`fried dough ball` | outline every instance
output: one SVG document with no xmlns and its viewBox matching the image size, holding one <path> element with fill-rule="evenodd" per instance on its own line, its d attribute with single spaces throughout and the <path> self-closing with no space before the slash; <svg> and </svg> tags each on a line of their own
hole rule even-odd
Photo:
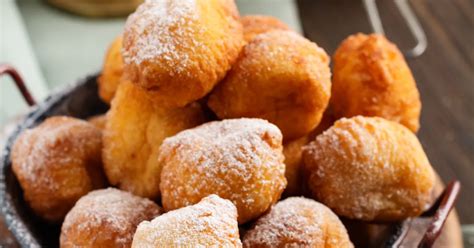
<svg viewBox="0 0 474 248">
<path fill-rule="evenodd" d="M 14 144 L 11 157 L 13 171 L 17 178 L 23 191 L 25 200 L 36 214 L 46 220 L 52 222 L 60 222 L 79 198 L 92 190 L 105 186 L 106 182 L 102 169 L 101 156 L 101 131 L 88 122 L 65 116 L 49 117 L 42 123 L 36 127 L 23 131 Z"/>
<path fill-rule="evenodd" d="M 295 140 L 288 142 L 284 144 L 283 153 L 285 158 L 284 162 L 286 167 L 285 168 L 285 176 L 287 180 L 287 186 L 284 192 L 284 196 L 296 196 L 303 195 L 303 188 L 304 184 L 302 181 L 303 178 L 302 173 L 302 151 L 303 146 L 309 142 L 309 136 L 307 135 Z"/>
<path fill-rule="evenodd" d="M 283 194 L 283 197 L 294 196 L 305 196 L 309 195 L 309 191 L 306 185 L 306 177 L 304 176 L 303 163 L 303 147 L 309 143 L 310 141 L 314 140 L 316 136 L 323 132 L 333 125 L 335 120 L 328 107 L 324 113 L 321 121 L 317 127 L 308 134 L 298 139 L 289 141 L 284 143 L 283 153 L 285 158 L 284 162 L 286 166 L 285 172 L 285 176 L 287 180 L 288 184 Z"/>
<path fill-rule="evenodd" d="M 245 42 L 250 42 L 254 37 L 260 34 L 275 30 L 290 30 L 290 28 L 284 23 L 275 17 L 262 15 L 249 15 L 247 16 L 243 16 L 240 20 L 243 26 L 244 38 Z"/>
<path fill-rule="evenodd" d="M 284 197 L 293 196 L 304 196 L 308 195 L 308 189 L 306 186 L 306 177 L 304 176 L 303 165 L 303 147 L 313 140 L 318 135 L 328 129 L 334 123 L 334 119 L 331 113 L 326 109 L 320 122 L 318 126 L 308 134 L 300 138 L 286 142 L 284 144 L 283 153 L 285 158 L 284 162 L 286 167 L 285 172 L 285 176 L 287 180 L 288 184 L 283 194 Z"/>
<path fill-rule="evenodd" d="M 133 195 L 127 192 L 111 188 L 91 192 L 79 199 L 75 205 L 67 215 L 62 225 L 60 239 L 60 247 L 64 248 L 69 247 L 98 247 L 102 248 L 131 247 L 133 236 L 137 227 L 142 221 L 150 220 L 159 215 L 160 211 L 160 207 L 150 200 Z"/>
<path fill-rule="evenodd" d="M 242 26 L 237 8 L 233 0 L 198 0 L 192 1 L 156 0 L 154 1 L 145 1 L 134 14 L 130 15 L 125 26 L 124 41 L 124 50 L 125 70 L 126 78 L 152 93 L 154 100 L 170 107 L 182 107 L 208 94 L 212 89 L 224 76 L 236 59 L 244 43 Z"/>
<path fill-rule="evenodd" d="M 350 36 L 344 40 L 334 55 L 334 71 L 331 102 L 337 117 L 350 117 L 358 115 L 382 117 L 400 123 L 415 132 L 419 129 L 419 120 L 421 108 L 421 104 L 418 90 L 410 69 L 399 49 L 382 35 L 372 34 L 373 35 L 357 34 Z"/>
<path fill-rule="evenodd" d="M 262 248 L 269 247 L 317 247 L 336 248 L 353 247 L 346 230 L 344 226 L 336 215 L 327 207 L 313 200 L 300 197 L 291 197 L 277 203 L 268 213 L 259 219 L 251 229 L 247 231 L 243 239 L 243 247 L 257 247 Z"/>
<path fill-rule="evenodd" d="M 223 199 L 216 195 L 209 195 L 196 204 L 166 213 L 158 217 L 151 221 L 144 221 L 138 227 L 133 239 L 132 247 L 187 247 L 243 247 L 239 238 L 239 232 L 237 220 L 237 211 L 235 206 L 229 201 Z"/>
<path fill-rule="evenodd" d="M 354 219 L 359 219 L 367 221 L 398 221 L 410 217 L 417 216 L 429 207 L 431 202 L 431 194 L 434 184 L 434 172 L 416 136 L 408 129 L 400 124 L 377 117 L 366 117 L 359 116 L 348 119 L 343 118 L 335 122 L 334 126 L 320 135 L 304 149 L 303 156 L 305 167 L 309 176 L 309 187 L 314 198 L 320 201 L 332 209 L 339 215 Z"/>
<path fill-rule="evenodd" d="M 331 84 L 330 79 L 329 59 L 325 52 L 315 44 L 295 33 L 290 31 L 273 31 L 256 36 L 245 48 L 238 60 L 226 77 L 211 94 L 208 103 L 209 107 L 222 119 L 244 117 L 252 117 L 266 119 L 279 127 L 285 140 L 291 140 L 306 135 L 317 126 L 329 101 Z"/>
<path fill-rule="evenodd" d="M 107 119 L 105 114 L 100 114 L 102 115 L 96 115 L 91 117 L 86 120 L 97 128 L 104 131 Z"/>
<path fill-rule="evenodd" d="M 238 221 L 242 224 L 259 216 L 278 200 L 286 185 L 286 180 L 284 176 L 285 167 L 283 163 L 282 144 L 282 136 L 277 127 L 264 120 L 256 119 L 233 119 L 229 120 L 217 121 L 207 123 L 193 129 L 183 131 L 172 137 L 166 139 L 160 148 L 158 159 L 162 167 L 161 182 L 160 186 L 163 206 L 167 210 L 177 209 L 197 202 L 206 195 L 216 194 L 223 198 L 231 200 L 236 206 L 238 211 Z"/>
<path fill-rule="evenodd" d="M 98 78 L 99 95 L 101 99 L 105 102 L 110 104 L 116 92 L 118 85 L 122 79 L 123 70 L 124 64 L 123 59 L 121 54 L 122 44 L 122 36 L 119 36 L 113 41 L 108 50 L 106 54 L 101 75 Z"/>
<path fill-rule="evenodd" d="M 205 121 L 204 114 L 199 104 L 195 103 L 185 107 L 171 109 L 162 107 L 150 99 L 148 92 L 129 82 L 124 81 L 120 84 L 110 110 L 107 115 L 107 121 L 104 133 L 104 140 L 103 156 L 105 172 L 111 184 L 137 195 L 150 198 L 157 198 L 159 194 L 159 187 L 161 167 L 157 160 L 158 151 L 162 141 L 167 137 L 173 135 L 182 130 L 196 126 Z"/>
</svg>

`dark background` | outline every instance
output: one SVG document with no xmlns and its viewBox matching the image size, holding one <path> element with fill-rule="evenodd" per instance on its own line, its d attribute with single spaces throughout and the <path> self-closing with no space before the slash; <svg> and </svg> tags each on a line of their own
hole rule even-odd
<svg viewBox="0 0 474 248">
<path fill-rule="evenodd" d="M 458 178 L 462 184 L 462 191 L 457 206 L 462 224 L 474 224 L 474 100 L 474 0 L 412 0 L 411 5 L 425 31 L 428 41 L 428 49 L 420 57 L 407 60 L 416 80 L 422 100 L 421 128 L 418 135 L 432 164 L 445 182 Z M 362 1 L 344 0 L 319 1 L 315 0 L 298 0 L 299 12 L 305 35 L 332 55 L 341 41 L 349 35 L 358 32 L 370 33 L 372 30 L 366 13 Z M 412 35 L 393 1 L 377 1 L 379 11 L 387 37 L 398 45 L 402 50 L 414 47 L 415 41 Z"/>
</svg>

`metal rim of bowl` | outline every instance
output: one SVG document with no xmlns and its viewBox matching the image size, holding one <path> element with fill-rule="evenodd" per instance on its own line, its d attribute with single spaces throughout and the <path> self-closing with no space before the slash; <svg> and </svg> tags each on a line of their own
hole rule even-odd
<svg viewBox="0 0 474 248">
<path fill-rule="evenodd" d="M 37 240 L 33 235 L 25 223 L 21 221 L 21 217 L 13 202 L 13 197 L 19 197 L 17 196 L 12 196 L 7 190 L 7 183 L 6 172 L 11 166 L 10 153 L 13 142 L 24 129 L 35 126 L 36 122 L 43 117 L 46 117 L 48 111 L 59 105 L 71 95 L 75 91 L 79 88 L 95 78 L 97 75 L 92 75 L 79 80 L 74 84 L 68 85 L 53 93 L 40 103 L 32 108 L 25 116 L 22 121 L 8 137 L 2 150 L 0 160 L 0 211 L 4 217 L 6 225 L 17 241 L 22 247 L 41 247 Z"/>
</svg>

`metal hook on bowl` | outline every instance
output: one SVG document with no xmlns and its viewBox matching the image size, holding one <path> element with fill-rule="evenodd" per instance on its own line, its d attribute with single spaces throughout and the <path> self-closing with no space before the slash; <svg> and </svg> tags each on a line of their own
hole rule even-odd
<svg viewBox="0 0 474 248">
<path fill-rule="evenodd" d="M 396 248 L 403 247 L 431 248 L 441 233 L 444 225 L 450 213 L 453 208 L 460 191 L 460 181 L 454 180 L 448 184 L 440 195 L 436 199 L 436 200 L 432 206 L 420 216 L 412 219 L 407 220 L 401 225 L 400 234 L 396 240 L 390 245 L 388 247 Z"/>
<path fill-rule="evenodd" d="M 451 181 L 447 186 L 443 192 L 435 203 L 430 210 L 429 210 L 424 214 L 429 216 L 433 216 L 430 224 L 428 228 L 418 246 L 418 247 L 423 248 L 428 247 L 432 247 L 435 241 L 441 233 L 444 224 L 447 219 L 450 212 L 453 208 L 460 191 L 460 181 Z"/>
<path fill-rule="evenodd" d="M 414 58 L 419 56 L 424 53 L 427 47 L 427 39 L 424 31 L 416 16 L 412 10 L 409 4 L 408 0 L 394 0 L 396 5 L 407 24 L 409 28 L 417 43 L 413 48 L 402 51 L 406 57 Z M 376 3 L 376 0 L 363 0 L 364 6 L 369 18 L 370 23 L 374 32 L 381 34 L 385 34 L 383 26 L 378 10 Z"/>
<path fill-rule="evenodd" d="M 14 81 L 17 87 L 25 100 L 29 106 L 33 106 L 37 103 L 26 86 L 23 79 L 22 78 L 15 68 L 10 65 L 6 64 L 0 64 L 0 76 L 6 74 L 8 74 Z"/>
</svg>

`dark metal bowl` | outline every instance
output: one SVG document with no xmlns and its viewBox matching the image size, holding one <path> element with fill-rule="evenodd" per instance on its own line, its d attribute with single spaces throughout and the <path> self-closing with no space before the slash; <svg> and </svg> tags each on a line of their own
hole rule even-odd
<svg viewBox="0 0 474 248">
<path fill-rule="evenodd" d="M 52 225 L 45 222 L 36 217 L 23 199 L 23 193 L 17 180 L 12 171 L 11 167 L 10 154 L 12 145 L 17 137 L 24 129 L 33 127 L 39 124 L 47 117 L 58 115 L 64 115 L 71 116 L 83 119 L 97 114 L 104 113 L 109 107 L 99 99 L 97 92 L 96 76 L 91 76 L 79 81 L 77 84 L 68 87 L 52 95 L 32 110 L 25 118 L 8 139 L 2 151 L 2 155 L 0 161 L 1 170 L 0 177 L 0 207 L 3 213 L 7 226 L 22 247 L 59 247 L 59 237 L 60 225 Z"/>
<path fill-rule="evenodd" d="M 10 154 L 12 145 L 19 134 L 25 129 L 34 127 L 50 116 L 63 115 L 84 119 L 107 111 L 108 106 L 99 99 L 97 85 L 97 76 L 90 76 L 48 97 L 45 101 L 34 107 L 8 139 L 2 152 L 0 160 L 0 207 L 8 227 L 22 247 L 59 247 L 59 241 L 60 225 L 49 224 L 36 217 L 24 201 L 22 190 L 11 168 Z M 385 231 L 383 235 L 378 235 L 376 242 L 369 242 L 375 247 L 388 247 L 397 246 L 404 238 L 413 220 L 408 220 L 403 223 L 380 225 Z M 441 228 L 453 204 L 458 191 L 448 190 L 447 193 L 440 196 L 437 205 L 429 216 L 433 216 L 438 209 L 444 210 L 443 216 L 437 217 L 442 223 L 433 225 Z M 358 233 L 350 231 L 363 229 L 366 223 L 346 222 L 351 234 Z M 433 240 L 439 235 L 439 229 L 432 235 L 436 235 Z M 351 237 L 353 241 L 361 237 Z M 22 83 L 16 82 L 20 89 Z M 28 99 L 29 94 L 22 93 Z M 31 105 L 35 101 L 30 97 Z M 448 204 L 442 204 L 447 198 Z"/>
</svg>

